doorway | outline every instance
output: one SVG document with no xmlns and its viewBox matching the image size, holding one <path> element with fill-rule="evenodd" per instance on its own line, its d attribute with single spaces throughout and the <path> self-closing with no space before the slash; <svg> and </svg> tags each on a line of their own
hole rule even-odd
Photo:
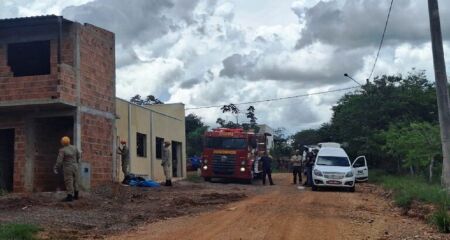
<svg viewBox="0 0 450 240">
<path fill-rule="evenodd" d="M 172 145 L 171 143 L 172 149 L 172 165 L 173 177 L 182 177 L 182 148 L 181 142 L 172 141 Z"/>
<path fill-rule="evenodd" d="M 35 153 L 34 176 L 34 191 L 40 192 L 45 191 L 54 191 L 65 190 L 62 169 L 59 169 L 59 174 L 55 175 L 53 172 L 53 167 L 56 162 L 58 152 L 61 147 L 60 140 L 63 136 L 68 136 L 71 140 L 71 144 L 73 144 L 74 118 L 70 116 L 70 117 L 37 118 L 35 124 Z"/>
<path fill-rule="evenodd" d="M 14 129 L 0 129 L 0 189 L 9 191 L 13 191 L 13 184 L 14 162 L 14 152 L 15 134 Z"/>
</svg>

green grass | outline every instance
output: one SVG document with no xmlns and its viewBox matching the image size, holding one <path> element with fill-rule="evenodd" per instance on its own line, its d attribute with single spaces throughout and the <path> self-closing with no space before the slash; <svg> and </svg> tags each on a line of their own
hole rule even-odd
<svg viewBox="0 0 450 240">
<path fill-rule="evenodd" d="M 438 210 L 431 215 L 429 219 L 431 224 L 437 227 L 440 232 L 446 233 L 450 233 L 450 216 L 448 212 L 450 204 L 449 194 L 438 184 L 434 183 L 428 183 L 424 178 L 400 175 L 389 175 L 381 171 L 372 170 L 370 174 L 370 181 L 382 185 L 385 189 L 392 190 L 395 204 L 400 207 L 408 209 L 413 201 L 418 201 L 432 204 L 438 206 Z"/>
<path fill-rule="evenodd" d="M 431 184 L 427 182 L 421 177 L 417 177 L 397 175 L 396 176 L 383 174 L 382 172 L 376 171 L 372 171 L 370 177 L 371 181 L 382 185 L 385 189 L 392 190 L 394 196 L 394 200 L 397 205 L 401 207 L 408 207 L 414 199 L 425 203 L 432 203 L 432 204 L 449 206 L 449 196 L 441 186 L 437 184 Z"/>
<path fill-rule="evenodd" d="M 40 228 L 34 225 L 26 224 L 20 224 L 11 223 L 7 224 L 1 224 L 0 227 L 0 240 L 34 240 L 38 239 L 34 236 L 40 231 Z"/>
<path fill-rule="evenodd" d="M 1 188 L 0 189 L 0 197 L 6 195 L 8 192 L 5 190 Z"/>
<path fill-rule="evenodd" d="M 441 233 L 450 233 L 450 216 L 447 209 L 448 208 L 444 208 L 440 207 L 439 210 L 438 210 L 434 213 L 433 214 L 430 219 L 431 224 L 435 225 Z"/>
</svg>

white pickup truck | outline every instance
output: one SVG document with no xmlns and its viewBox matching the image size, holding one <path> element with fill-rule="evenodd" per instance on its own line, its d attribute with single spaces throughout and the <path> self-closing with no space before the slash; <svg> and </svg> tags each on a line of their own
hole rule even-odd
<svg viewBox="0 0 450 240">
<path fill-rule="evenodd" d="M 345 150 L 336 145 L 330 146 L 328 143 L 327 146 L 322 145 L 317 155 L 312 173 L 313 183 L 312 190 L 315 191 L 322 187 L 338 187 L 347 188 L 350 192 L 355 192 L 355 181 L 368 181 L 368 170 L 366 158 L 363 156 L 356 158 L 352 165 Z"/>
</svg>

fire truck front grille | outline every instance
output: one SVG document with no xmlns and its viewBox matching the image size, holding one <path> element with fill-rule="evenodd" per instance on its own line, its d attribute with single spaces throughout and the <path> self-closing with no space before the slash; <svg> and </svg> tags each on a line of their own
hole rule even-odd
<svg viewBox="0 0 450 240">
<path fill-rule="evenodd" d="M 221 175 L 231 175 L 234 173 L 235 161 L 235 156 L 233 155 L 213 155 L 213 159 L 212 164 L 214 174 Z"/>
</svg>

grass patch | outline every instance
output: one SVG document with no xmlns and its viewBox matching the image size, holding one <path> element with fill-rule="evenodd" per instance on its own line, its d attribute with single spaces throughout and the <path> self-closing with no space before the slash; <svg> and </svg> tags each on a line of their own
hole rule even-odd
<svg viewBox="0 0 450 240">
<path fill-rule="evenodd" d="M 428 183 L 424 178 L 398 175 L 389 175 L 380 171 L 371 171 L 370 181 L 383 186 L 385 189 L 392 190 L 393 194 L 393 198 L 396 205 L 403 208 L 408 209 L 414 200 L 425 203 L 429 203 L 438 206 L 438 210 L 433 213 L 429 218 L 430 223 L 436 227 L 441 233 L 450 233 L 450 216 L 448 211 L 450 204 L 449 195 L 439 184 L 433 183 Z"/>
<path fill-rule="evenodd" d="M 447 208 L 443 207 L 440 207 L 438 211 L 437 211 L 431 216 L 430 221 L 431 223 L 437 227 L 440 232 L 445 233 L 450 233 L 450 216 L 448 213 Z"/>
<path fill-rule="evenodd" d="M 371 181 L 382 185 L 385 189 L 392 190 L 394 196 L 394 200 L 397 205 L 401 207 L 409 207 L 409 206 L 413 200 L 439 205 L 449 206 L 449 196 L 446 192 L 440 185 L 436 184 L 431 184 L 426 181 L 421 177 L 403 176 L 399 176 L 387 175 L 377 171 L 371 171 Z"/>
<path fill-rule="evenodd" d="M 40 228 L 34 225 L 26 224 L 20 224 L 11 223 L 7 224 L 1 224 L 0 227 L 0 239 L 21 240 L 37 240 L 38 238 L 34 236 L 40 231 Z"/>
</svg>

